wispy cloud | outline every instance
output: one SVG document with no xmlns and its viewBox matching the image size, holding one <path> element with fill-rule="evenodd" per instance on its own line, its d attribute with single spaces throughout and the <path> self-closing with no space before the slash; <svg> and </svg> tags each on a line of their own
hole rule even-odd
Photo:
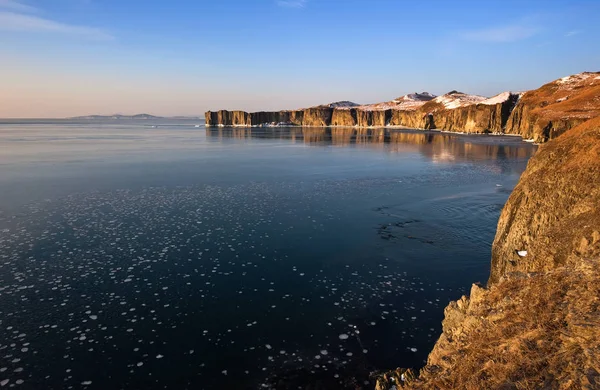
<svg viewBox="0 0 600 390">
<path fill-rule="evenodd" d="M 498 43 L 512 42 L 526 39 L 535 35 L 539 32 L 539 29 L 533 26 L 515 25 L 509 25 L 507 26 L 481 29 L 477 30 L 464 31 L 460 35 L 464 40 L 485 42 Z"/>
<path fill-rule="evenodd" d="M 301 8 L 305 7 L 308 1 L 309 0 L 277 0 L 277 2 L 276 2 L 279 6 L 291 8 Z"/>
<path fill-rule="evenodd" d="M 31 6 L 19 1 L 13 0 L 0 0 L 0 9 L 10 10 L 13 11 L 27 13 L 36 12 L 39 10 L 35 7 Z"/>
<path fill-rule="evenodd" d="M 574 31 L 570 31 L 565 34 L 565 37 L 569 37 L 577 35 L 583 32 L 580 30 L 572 30 Z"/>
<path fill-rule="evenodd" d="M 0 31 L 34 32 L 35 33 L 52 33 L 74 35 L 96 40 L 111 40 L 115 38 L 112 35 L 102 30 L 97 28 L 68 24 L 28 14 L 0 10 Z"/>
</svg>

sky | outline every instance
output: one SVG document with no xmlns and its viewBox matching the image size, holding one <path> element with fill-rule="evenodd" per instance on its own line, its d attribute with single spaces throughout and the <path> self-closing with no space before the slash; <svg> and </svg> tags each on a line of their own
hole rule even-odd
<svg viewBox="0 0 600 390">
<path fill-rule="evenodd" d="M 202 115 L 208 109 L 276 110 L 300 108 L 341 100 L 370 103 L 390 100 L 407 93 L 426 91 L 439 95 L 453 90 L 489 96 L 508 90 L 518 91 L 536 88 L 547 82 L 574 73 L 600 70 L 600 1 L 506 0 L 465 1 L 351 0 L 0 0 L 0 118 L 47 118 L 97 114 Z"/>
</svg>

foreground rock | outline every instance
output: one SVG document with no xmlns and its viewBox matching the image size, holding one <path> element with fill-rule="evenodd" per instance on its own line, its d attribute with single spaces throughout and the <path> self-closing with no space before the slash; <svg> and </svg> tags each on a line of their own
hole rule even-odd
<svg viewBox="0 0 600 390">
<path fill-rule="evenodd" d="M 429 356 L 427 366 L 421 370 L 420 378 L 400 387 L 418 389 L 600 389 L 600 314 L 598 310 L 600 291 L 599 259 L 582 259 L 573 267 L 560 267 L 549 272 L 526 276 L 510 276 L 486 290 L 474 284 L 469 298 L 464 297 L 446 307 L 443 332 Z"/>
<path fill-rule="evenodd" d="M 534 157 L 530 160 L 527 168 L 508 200 L 501 214 L 492 250 L 492 262 L 490 283 L 496 283 L 502 276 L 516 272 L 534 272 L 547 271 L 562 265 L 572 264 L 583 257 L 600 256 L 600 116 L 571 130 L 554 141 L 540 147 Z"/>
<path fill-rule="evenodd" d="M 501 215 L 493 248 L 492 270 L 487 290 L 474 284 L 469 298 L 464 297 L 446 307 L 442 333 L 418 378 L 401 382 L 395 381 L 396 388 L 431 389 L 600 389 L 600 117 L 583 123 L 543 146 L 530 161 L 527 169 L 508 201 Z M 389 378 L 380 377 L 377 386 L 378 390 L 392 389 Z"/>
</svg>

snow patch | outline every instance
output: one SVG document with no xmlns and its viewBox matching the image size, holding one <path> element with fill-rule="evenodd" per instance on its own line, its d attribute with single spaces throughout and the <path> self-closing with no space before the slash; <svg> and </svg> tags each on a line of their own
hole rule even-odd
<svg viewBox="0 0 600 390">
<path fill-rule="evenodd" d="M 582 82 L 586 80 L 595 75 L 594 80 L 600 79 L 600 76 L 596 73 L 587 72 L 583 72 L 583 73 L 576 74 L 564 77 L 557 80 L 556 81 L 557 84 L 562 85 L 574 84 Z"/>
<path fill-rule="evenodd" d="M 481 100 L 481 104 L 492 105 L 503 103 L 507 101 L 510 97 L 511 96 L 511 92 L 504 92 L 497 95 L 482 101 Z"/>
<path fill-rule="evenodd" d="M 470 105 L 481 103 L 487 99 L 485 97 L 477 95 L 471 95 L 459 92 L 453 91 L 449 93 L 438 97 L 432 100 L 437 103 L 443 104 L 446 109 L 453 109 Z"/>
<path fill-rule="evenodd" d="M 328 106 L 331 108 L 351 108 L 360 106 L 361 105 L 350 101 L 340 101 L 338 102 L 334 102 L 329 104 Z"/>
<path fill-rule="evenodd" d="M 427 102 L 433 100 L 436 96 L 432 94 L 427 92 L 423 92 L 419 93 L 416 92 L 411 94 L 407 94 L 403 96 L 388 102 L 369 104 L 360 106 L 359 108 L 366 111 L 381 110 L 393 109 L 398 110 L 416 110 Z"/>
</svg>

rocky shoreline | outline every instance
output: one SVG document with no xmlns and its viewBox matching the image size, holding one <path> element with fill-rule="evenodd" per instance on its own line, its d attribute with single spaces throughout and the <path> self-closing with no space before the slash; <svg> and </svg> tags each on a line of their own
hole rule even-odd
<svg viewBox="0 0 600 390">
<path fill-rule="evenodd" d="M 597 117 L 584 121 L 538 149 L 502 211 L 492 249 L 491 272 L 487 287 L 473 285 L 470 295 L 449 304 L 444 311 L 443 332 L 428 357 L 427 365 L 417 374 L 410 370 L 399 369 L 377 376 L 376 390 L 385 390 L 402 388 L 413 389 L 600 389 L 600 256 L 600 116 L 592 112 Z M 596 91 L 591 102 L 600 100 L 600 94 Z"/>
<path fill-rule="evenodd" d="M 207 127 L 273 127 L 292 126 L 315 127 L 373 127 L 406 128 L 480 134 L 484 133 L 517 135 L 541 144 L 555 138 L 572 128 L 600 114 L 600 103 L 594 99 L 600 92 L 600 72 L 585 72 L 556 80 L 537 89 L 523 93 L 505 92 L 489 98 L 452 91 L 439 97 L 426 93 L 409 94 L 388 102 L 365 105 L 360 105 L 349 102 L 340 102 L 296 110 L 249 112 L 237 110 L 206 111 L 205 118 Z"/>
</svg>

